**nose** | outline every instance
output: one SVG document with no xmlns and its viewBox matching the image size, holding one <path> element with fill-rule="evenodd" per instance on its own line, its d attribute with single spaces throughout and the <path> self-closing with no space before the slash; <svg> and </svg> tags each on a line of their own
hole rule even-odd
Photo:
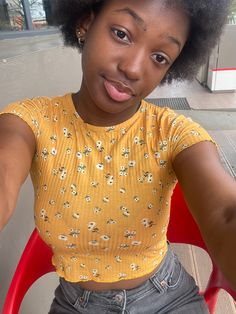
<svg viewBox="0 0 236 314">
<path fill-rule="evenodd" d="M 125 54 L 123 51 L 123 54 L 119 61 L 118 67 L 120 71 L 124 73 L 127 79 L 132 80 L 138 80 L 142 77 L 144 69 L 145 69 L 145 58 L 143 49 L 139 49 L 137 52 L 137 49 L 133 49 L 130 47 L 126 50 Z"/>
</svg>

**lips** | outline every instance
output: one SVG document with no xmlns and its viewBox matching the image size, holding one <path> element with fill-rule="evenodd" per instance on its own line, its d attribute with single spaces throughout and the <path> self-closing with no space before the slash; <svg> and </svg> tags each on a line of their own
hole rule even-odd
<svg viewBox="0 0 236 314">
<path fill-rule="evenodd" d="M 104 86 L 107 92 L 107 93 L 111 99 L 117 102 L 122 102 L 127 101 L 132 98 L 133 94 L 134 96 L 134 91 L 128 86 L 121 82 L 117 81 L 113 81 L 105 79 L 104 82 Z"/>
</svg>

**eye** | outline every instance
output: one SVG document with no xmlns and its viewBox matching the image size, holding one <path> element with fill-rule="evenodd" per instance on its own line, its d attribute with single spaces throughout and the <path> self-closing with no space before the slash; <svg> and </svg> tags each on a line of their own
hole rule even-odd
<svg viewBox="0 0 236 314">
<path fill-rule="evenodd" d="M 123 31 L 118 29 L 112 29 L 113 34 L 114 33 L 118 40 L 122 40 L 121 41 L 129 43 L 130 41 L 129 37 L 127 36 L 126 32 Z"/>
<path fill-rule="evenodd" d="M 170 64 L 170 60 L 165 56 L 161 55 L 163 54 L 158 53 L 158 54 L 153 55 L 153 58 L 156 63 L 163 65 L 168 65 Z"/>
</svg>

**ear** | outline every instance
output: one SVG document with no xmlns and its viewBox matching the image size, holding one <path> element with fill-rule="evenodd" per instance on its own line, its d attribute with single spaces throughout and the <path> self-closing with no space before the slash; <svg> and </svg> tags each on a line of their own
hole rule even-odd
<svg viewBox="0 0 236 314">
<path fill-rule="evenodd" d="M 77 38 L 79 38 L 83 41 L 85 41 L 86 35 L 95 18 L 95 14 L 93 13 L 89 13 L 91 14 L 85 17 L 77 24 L 76 31 Z"/>
</svg>

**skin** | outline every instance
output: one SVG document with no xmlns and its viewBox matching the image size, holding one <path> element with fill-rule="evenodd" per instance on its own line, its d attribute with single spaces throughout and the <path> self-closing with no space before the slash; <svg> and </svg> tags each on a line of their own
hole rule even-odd
<svg viewBox="0 0 236 314">
<path fill-rule="evenodd" d="M 163 1 L 123 0 L 109 0 L 98 16 L 90 15 L 78 26 L 85 43 L 82 54 L 83 78 L 79 93 L 73 95 L 74 104 L 78 112 L 85 122 L 95 125 L 108 126 L 120 123 L 130 118 L 138 109 L 141 99 L 148 95 L 161 81 L 170 67 L 179 55 L 188 37 L 189 27 L 189 21 L 183 12 L 173 9 L 166 8 Z M 192 213 L 197 221 L 210 251 L 231 284 L 236 290 L 236 273 L 235 269 L 236 259 L 231 252 L 236 245 L 236 183 L 224 170 L 221 165 L 216 148 L 209 141 L 195 145 L 181 152 L 172 163 Z M 16 117 L 8 115 L 0 116 L 0 208 L 7 208 L 0 215 L 0 229 L 4 226 L 12 213 L 20 187 L 24 181 L 29 171 L 35 150 L 35 140 L 32 131 L 23 121 Z M 141 284 L 152 275 L 148 275 L 137 279 L 110 283 L 96 283 L 92 281 L 79 283 L 84 288 L 90 290 L 123 289 L 131 289 Z M 129 90 L 131 94 L 127 101 L 115 101 L 107 91 L 105 83 L 111 81 Z"/>
</svg>

